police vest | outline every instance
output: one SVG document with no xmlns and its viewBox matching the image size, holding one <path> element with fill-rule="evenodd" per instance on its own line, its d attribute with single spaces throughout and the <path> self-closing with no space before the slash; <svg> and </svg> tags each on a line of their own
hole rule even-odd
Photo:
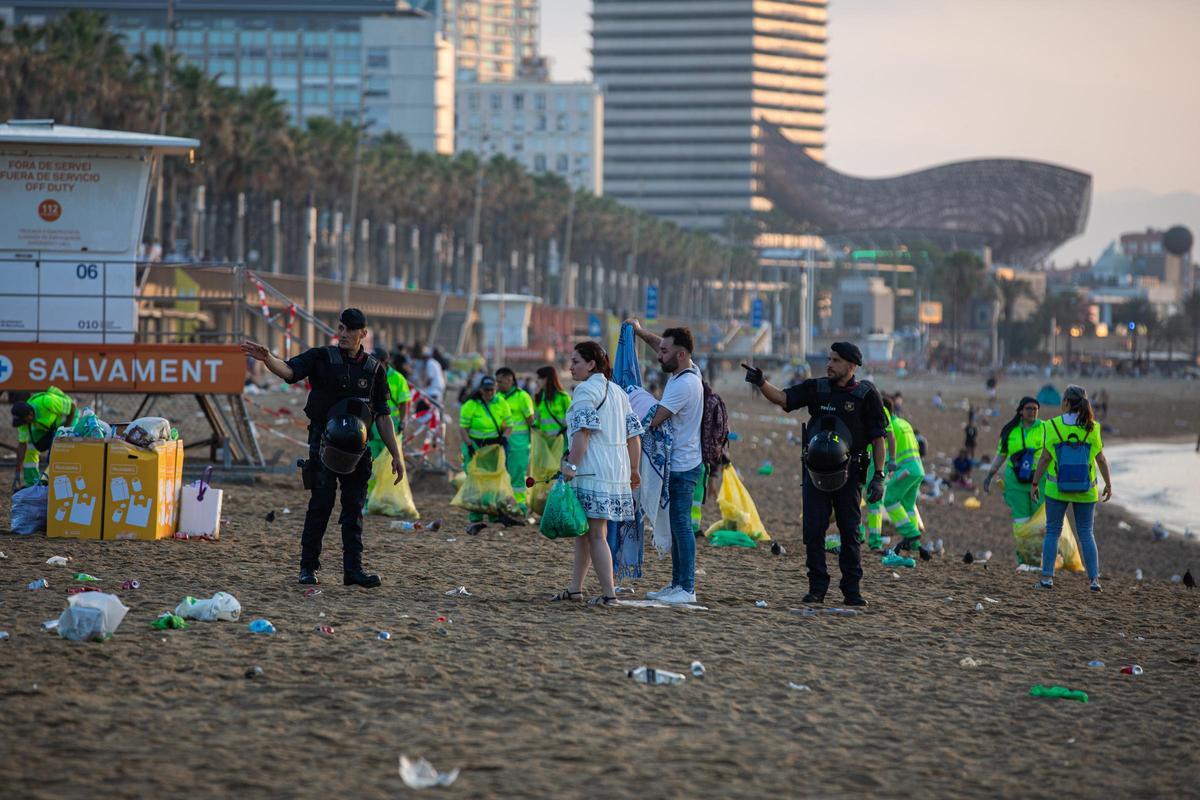
<svg viewBox="0 0 1200 800">
<path fill-rule="evenodd" d="M 329 364 L 329 371 L 319 382 L 313 381 L 313 388 L 305 409 L 311 420 L 323 426 L 329 418 L 347 413 L 360 418 L 369 428 L 375 419 L 370 406 L 371 391 L 377 373 L 381 366 L 380 361 L 368 353 L 362 362 L 344 359 L 340 350 L 335 344 L 324 348 Z"/>
<path fill-rule="evenodd" d="M 835 391 L 829 378 L 819 378 L 815 394 L 807 407 L 811 418 L 807 435 L 811 436 L 822 430 L 832 429 L 846 442 L 850 443 L 849 448 L 852 454 L 864 452 L 868 446 L 867 427 L 863 418 L 866 398 L 874 387 L 869 381 L 860 381 L 851 391 Z"/>
</svg>

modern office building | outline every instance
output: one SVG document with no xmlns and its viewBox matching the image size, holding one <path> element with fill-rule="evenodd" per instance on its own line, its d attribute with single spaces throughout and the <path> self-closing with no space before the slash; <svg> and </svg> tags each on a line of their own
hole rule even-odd
<svg viewBox="0 0 1200 800">
<path fill-rule="evenodd" d="M 604 144 L 603 139 L 604 101 L 596 85 L 589 83 L 518 82 L 504 83 L 459 83 L 457 87 L 457 117 L 456 148 L 458 152 L 474 152 L 486 155 L 503 154 L 521 163 L 528 170 L 535 173 L 556 172 L 577 188 L 584 188 L 596 194 L 603 193 Z"/>
<path fill-rule="evenodd" d="M 761 120 L 777 125 L 787 138 L 818 160 L 824 158 L 827 0 L 593 0 L 593 72 L 605 96 L 605 191 L 617 200 L 687 227 L 722 232 L 730 215 L 772 209 L 759 177 L 761 153 L 757 140 Z"/>
<path fill-rule="evenodd" d="M 430 13 L 439 19 L 441 29 L 456 51 L 457 79 L 464 82 L 500 82 L 518 80 L 523 59 L 535 59 L 538 55 L 539 0 L 410 0 L 413 7 Z"/>
<path fill-rule="evenodd" d="M 373 131 L 391 131 L 404 135 L 414 149 L 453 153 L 454 50 L 439 32 L 436 17 L 392 0 L 261 0 L 174 0 L 175 51 L 226 85 L 243 89 L 266 85 L 273 86 L 295 120 L 318 116 L 374 122 Z M 11 24 L 28 23 L 36 25 L 75 8 L 106 14 L 109 26 L 124 36 L 128 48 L 135 53 L 168 43 L 167 0 L 42 0 L 38 2 L 0 2 L 0 18 Z"/>
</svg>

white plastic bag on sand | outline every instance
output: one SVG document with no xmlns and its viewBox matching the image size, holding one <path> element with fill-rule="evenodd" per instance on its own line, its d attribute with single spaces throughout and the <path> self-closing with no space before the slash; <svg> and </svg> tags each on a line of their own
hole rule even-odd
<svg viewBox="0 0 1200 800">
<path fill-rule="evenodd" d="M 59 635 L 73 641 L 102 640 L 113 634 L 121 623 L 129 609 L 123 605 L 117 596 L 98 592 L 84 592 L 68 597 L 69 606 L 59 618 L 57 628 Z"/>
<path fill-rule="evenodd" d="M 454 783 L 459 774 L 460 770 L 456 768 L 446 773 L 440 773 L 424 758 L 411 759 L 401 753 L 399 760 L 399 771 L 403 781 L 409 788 L 421 789 L 439 786 L 447 787 Z"/>
<path fill-rule="evenodd" d="M 201 600 L 190 596 L 185 598 L 175 609 L 175 614 L 186 619 L 194 619 L 202 621 L 236 621 L 240 618 L 241 607 L 239 601 L 230 594 L 223 592 L 217 592 L 212 598 Z"/>
</svg>

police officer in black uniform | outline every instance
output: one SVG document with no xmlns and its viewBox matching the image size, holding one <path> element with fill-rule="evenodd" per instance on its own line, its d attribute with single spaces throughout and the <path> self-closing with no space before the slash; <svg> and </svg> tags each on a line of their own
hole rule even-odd
<svg viewBox="0 0 1200 800">
<path fill-rule="evenodd" d="M 392 470 L 397 484 L 403 478 L 404 468 L 388 406 L 386 365 L 363 350 L 362 343 L 367 333 L 366 319 L 362 311 L 351 307 L 342 311 L 337 328 L 338 345 L 310 349 L 284 362 L 262 345 L 247 340 L 241 347 L 246 355 L 264 363 L 271 372 L 290 384 L 308 379 L 312 387 L 304 410 L 309 418 L 309 458 L 304 464 L 304 486 L 311 491 L 302 537 L 299 584 L 316 584 L 323 537 L 334 506 L 339 479 L 342 487 L 340 523 L 342 528 L 344 584 L 373 588 L 381 585 L 380 576 L 365 573 L 362 564 L 362 515 L 372 463 L 366 444 L 370 425 L 375 424 L 392 459 Z"/>
<path fill-rule="evenodd" d="M 832 344 L 825 378 L 810 379 L 782 390 L 766 381 L 760 368 L 747 367 L 746 381 L 758 386 L 765 398 L 789 412 L 806 407 L 812 417 L 806 432 L 803 492 L 803 536 L 806 549 L 809 588 L 804 603 L 822 603 L 831 580 L 826 565 L 824 538 L 833 511 L 841 537 L 839 564 L 842 575 L 840 586 L 847 606 L 867 606 L 860 589 L 862 574 L 858 534 L 862 485 L 865 480 L 869 446 L 876 470 L 867 490 L 868 503 L 878 502 L 883 496 L 886 421 L 880 394 L 870 381 L 855 381 L 855 369 L 863 364 L 860 348 L 846 341 Z"/>
</svg>

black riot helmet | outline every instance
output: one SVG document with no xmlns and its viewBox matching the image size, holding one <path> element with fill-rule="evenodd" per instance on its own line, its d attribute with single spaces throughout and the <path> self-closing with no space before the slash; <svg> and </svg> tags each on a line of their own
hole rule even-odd
<svg viewBox="0 0 1200 800">
<path fill-rule="evenodd" d="M 368 434 L 367 426 L 361 418 L 352 414 L 345 413 L 332 416 L 327 423 L 321 439 L 320 460 L 325 467 L 338 474 L 349 474 L 354 470 L 366 449 Z"/>
<path fill-rule="evenodd" d="M 805 450 L 805 465 L 815 487 L 821 491 L 833 492 L 842 488 L 848 480 L 850 463 L 850 452 L 846 442 L 836 431 L 831 424 L 826 424 L 809 441 Z"/>
</svg>

